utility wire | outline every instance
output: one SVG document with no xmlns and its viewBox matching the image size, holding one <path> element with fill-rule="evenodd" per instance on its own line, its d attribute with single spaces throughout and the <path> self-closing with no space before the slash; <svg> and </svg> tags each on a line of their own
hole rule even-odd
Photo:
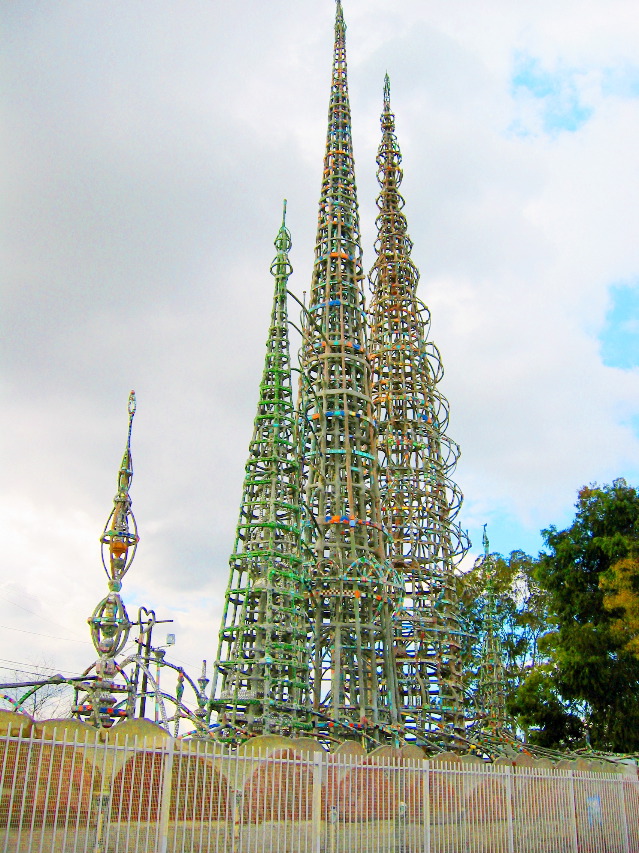
<svg viewBox="0 0 639 853">
<path fill-rule="evenodd" d="M 33 675 L 41 678 L 45 678 L 52 674 L 56 675 L 61 674 L 73 675 L 73 671 L 55 669 L 47 667 L 45 673 L 44 668 L 39 669 L 37 668 L 25 669 L 21 666 L 12 666 L 0 665 L 0 672 L 4 671 L 15 674 Z"/>
<path fill-rule="evenodd" d="M 10 626 L 0 625 L 0 628 L 4 629 L 37 636 L 69 642 L 73 642 L 85 644 L 92 644 L 87 640 L 81 640 L 73 638 L 54 636 L 12 627 Z"/>
<path fill-rule="evenodd" d="M 57 627 L 62 628 L 66 630 L 66 626 L 63 626 L 45 615 L 32 610 L 16 602 L 9 599 L 4 596 L 0 596 L 0 599 L 12 605 L 21 609 L 26 612 L 36 616 L 41 619 L 44 619 Z"/>
</svg>

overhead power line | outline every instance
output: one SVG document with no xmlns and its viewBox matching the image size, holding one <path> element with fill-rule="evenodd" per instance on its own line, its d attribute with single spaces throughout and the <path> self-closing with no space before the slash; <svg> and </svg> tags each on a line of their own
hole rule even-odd
<svg viewBox="0 0 639 853">
<path fill-rule="evenodd" d="M 22 633 L 29 634 L 46 638 L 60 640 L 68 642 L 73 642 L 85 644 L 92 644 L 87 640 L 81 640 L 73 638 L 54 636 L 12 627 L 10 626 L 0 625 L 1 628 Z"/>
</svg>

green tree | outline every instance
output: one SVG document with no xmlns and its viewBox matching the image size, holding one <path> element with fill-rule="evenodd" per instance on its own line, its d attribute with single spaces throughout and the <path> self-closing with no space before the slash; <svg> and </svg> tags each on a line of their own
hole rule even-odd
<svg viewBox="0 0 639 853">
<path fill-rule="evenodd" d="M 544 637 L 542 647 L 548 654 L 548 671 L 544 691 L 539 686 L 539 674 L 532 671 L 520 689 L 512 708 L 540 729 L 548 745 L 561 746 L 577 736 L 573 709 L 578 708 L 594 748 L 622 752 L 636 751 L 639 747 L 639 660 L 626 647 L 627 639 L 618 624 L 624 611 L 605 607 L 603 584 L 614 575 L 613 568 L 639 550 L 639 493 L 620 478 L 610 486 L 582 488 L 578 496 L 576 517 L 569 529 L 558 531 L 555 526 L 541 532 L 549 552 L 541 554 L 534 576 L 547 592 L 555 628 Z M 537 709 L 530 700 L 531 696 L 538 696 Z"/>
<path fill-rule="evenodd" d="M 624 649 L 639 659 L 639 555 L 634 547 L 632 554 L 618 561 L 606 572 L 600 577 L 600 586 L 604 594 L 604 607 L 614 614 L 620 614 L 617 618 L 613 618 L 611 629 L 624 644 Z"/>
<path fill-rule="evenodd" d="M 524 732 L 527 742 L 548 748 L 569 748 L 583 743 L 585 732 L 584 723 L 578 703 L 565 700 L 558 690 L 555 667 L 549 662 L 543 662 L 530 669 L 526 677 L 511 696 L 508 705 L 508 709 L 516 720 L 520 730 Z"/>
</svg>

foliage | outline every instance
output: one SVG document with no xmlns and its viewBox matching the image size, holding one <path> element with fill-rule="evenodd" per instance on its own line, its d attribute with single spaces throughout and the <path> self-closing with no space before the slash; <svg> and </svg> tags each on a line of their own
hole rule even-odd
<svg viewBox="0 0 639 853">
<path fill-rule="evenodd" d="M 528 742 L 547 748 L 569 748 L 582 741 L 585 733 L 584 723 L 576 703 L 567 702 L 557 690 L 556 673 L 551 663 L 544 663 L 532 668 L 509 701 L 509 710 L 516 718 L 519 726 L 525 733 Z"/>
<path fill-rule="evenodd" d="M 600 576 L 600 587 L 604 594 L 603 603 L 605 608 L 614 616 L 620 614 L 617 618 L 613 618 L 610 627 L 611 631 L 623 644 L 624 650 L 639 658 L 639 556 L 634 546 L 630 555 L 615 562 L 609 570 Z"/>
<path fill-rule="evenodd" d="M 595 749 L 623 752 L 639 751 L 639 492 L 618 479 L 610 486 L 587 486 L 579 491 L 574 522 L 565 531 L 552 527 L 542 531 L 547 550 L 535 558 L 515 550 L 507 560 L 496 553 L 476 563 L 472 570 L 460 578 L 460 597 L 468 634 L 463 651 L 471 693 L 477 687 L 489 600 L 487 578 L 492 577 L 494 625 L 504 653 L 506 708 L 530 742 L 550 748 L 576 747 L 590 742 Z"/>
<path fill-rule="evenodd" d="M 549 745 L 560 746 L 575 735 L 573 708 L 579 707 L 592 746 L 597 749 L 627 752 L 639 749 L 639 661 L 627 647 L 630 637 L 624 621 L 624 609 L 615 605 L 615 597 L 624 593 L 619 580 L 633 577 L 629 562 L 639 550 L 639 494 L 622 480 L 617 480 L 610 486 L 582 488 L 578 496 L 576 517 L 572 525 L 562 532 L 553 527 L 541 532 L 549 551 L 541 555 L 534 575 L 548 594 L 554 629 L 545 636 L 541 647 L 548 652 L 549 669 L 545 671 L 546 679 L 532 671 L 520 689 L 512 708 L 542 729 Z M 606 589 L 608 607 L 603 600 Z M 531 697 L 537 697 L 536 709 Z"/>
</svg>

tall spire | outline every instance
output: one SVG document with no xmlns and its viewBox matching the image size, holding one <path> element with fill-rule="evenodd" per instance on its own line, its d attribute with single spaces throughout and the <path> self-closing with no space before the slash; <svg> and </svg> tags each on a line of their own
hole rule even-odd
<svg viewBox="0 0 639 853">
<path fill-rule="evenodd" d="M 392 534 L 391 561 L 404 580 L 405 596 L 400 616 L 394 622 L 399 687 L 404 723 L 418 737 L 443 739 L 451 745 L 464 731 L 463 696 L 460 649 L 460 622 L 455 593 L 454 564 L 467 548 L 466 539 L 454 521 L 461 503 L 461 493 L 448 477 L 458 458 L 458 447 L 447 438 L 448 404 L 437 388 L 443 372 L 438 351 L 428 339 L 429 311 L 416 296 L 419 274 L 411 258 L 412 246 L 403 209 L 405 202 L 399 191 L 402 179 L 401 154 L 395 133 L 395 118 L 390 105 L 390 80 L 386 74 L 381 122 L 382 138 L 377 157 L 379 184 L 376 257 L 370 276 L 373 297 L 370 309 L 373 416 L 377 420 L 383 521 Z"/>
<path fill-rule="evenodd" d="M 503 649 L 499 636 L 495 584 L 496 575 L 494 557 L 490 553 L 488 536 L 484 525 L 483 537 L 484 553 L 481 566 L 483 576 L 485 595 L 484 622 L 484 637 L 482 645 L 478 685 L 478 703 L 481 716 L 481 728 L 490 734 L 498 736 L 509 729 L 506 711 L 506 676 Z"/>
<path fill-rule="evenodd" d="M 230 559 L 230 573 L 215 670 L 211 705 L 230 739 L 258 733 L 291 734 L 305 726 L 308 714 L 306 694 L 308 682 L 305 605 L 299 546 L 299 463 L 296 457 L 296 428 L 291 381 L 287 308 L 287 283 L 292 270 L 289 259 L 291 238 L 285 222 L 286 201 L 282 221 L 275 243 L 277 253 L 270 270 L 275 278 L 275 291 L 258 407 L 249 451 L 234 550 Z"/>
<path fill-rule="evenodd" d="M 389 727 L 398 723 L 396 676 L 393 662 L 391 617 L 401 598 L 401 589 L 385 556 L 387 534 L 382 527 L 378 488 L 376 437 L 372 415 L 358 209 L 352 144 L 343 11 L 338 0 L 327 135 L 310 300 L 304 322 L 301 361 L 302 377 L 300 409 L 307 517 L 303 539 L 310 555 L 308 569 L 310 585 L 312 700 L 317 723 L 340 737 L 365 729 L 373 739 L 382 740 L 393 737 Z"/>
</svg>

